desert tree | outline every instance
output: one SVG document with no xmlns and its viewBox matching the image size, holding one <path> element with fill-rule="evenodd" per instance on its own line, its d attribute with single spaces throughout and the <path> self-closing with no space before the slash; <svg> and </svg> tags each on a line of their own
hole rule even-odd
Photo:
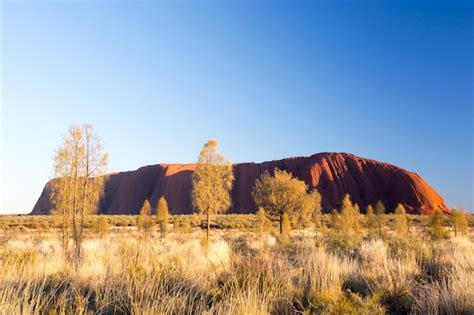
<svg viewBox="0 0 474 315">
<path fill-rule="evenodd" d="M 361 233 L 360 220 L 360 209 L 358 205 L 352 203 L 351 199 L 349 194 L 346 194 L 343 199 L 340 214 L 340 222 L 346 233 L 351 234 L 357 235 Z"/>
<path fill-rule="evenodd" d="M 172 223 L 174 231 L 176 231 L 177 232 L 180 226 L 180 222 L 178 216 L 174 215 L 173 217 L 172 215 Z"/>
<path fill-rule="evenodd" d="M 315 228 L 318 229 L 322 227 L 322 200 L 321 196 L 317 190 L 314 190 L 311 194 L 313 210 L 312 216 L 312 220 Z"/>
<path fill-rule="evenodd" d="M 321 196 L 316 189 L 308 193 L 304 196 L 302 204 L 299 210 L 298 214 L 295 219 L 299 226 L 303 228 L 307 227 L 311 225 L 312 221 L 319 219 L 321 219 Z"/>
<path fill-rule="evenodd" d="M 181 229 L 183 232 L 184 233 L 189 233 L 191 229 L 191 220 L 189 216 L 187 214 L 183 219 L 181 227 Z"/>
<path fill-rule="evenodd" d="M 264 172 L 260 178 L 256 182 L 252 192 L 253 199 L 257 207 L 261 207 L 265 209 L 267 218 L 273 221 L 278 221 L 280 225 L 280 233 L 283 233 L 283 216 L 286 212 L 290 220 L 292 216 L 297 217 L 301 215 L 300 211 L 304 208 L 308 212 L 304 215 L 310 218 L 315 207 L 314 203 L 316 199 L 312 194 L 307 194 L 307 185 L 302 181 L 295 178 L 289 173 L 283 170 L 275 169 L 273 177 L 268 171 Z"/>
<path fill-rule="evenodd" d="M 341 216 L 337 210 L 337 209 L 334 208 L 331 212 L 330 223 L 330 225 L 332 229 L 335 233 L 339 233 L 342 232 Z"/>
<path fill-rule="evenodd" d="M 459 228 L 459 213 L 457 209 L 455 207 L 453 210 L 452 208 L 449 218 L 449 223 L 452 228 L 453 228 L 455 236 L 457 236 Z"/>
<path fill-rule="evenodd" d="M 90 124 L 85 124 L 81 126 L 72 126 L 64 136 L 62 145 L 57 149 L 54 160 L 54 172 L 55 178 L 51 182 L 51 198 L 53 206 L 53 213 L 61 218 L 62 240 L 62 246 L 66 257 L 73 260 L 76 270 L 81 260 L 81 246 L 84 234 L 84 225 L 86 216 L 96 211 L 100 198 L 103 193 L 105 178 L 104 174 L 107 167 L 108 155 L 104 150 L 100 139 Z M 72 237 L 74 247 L 72 255 L 69 246 L 69 241 Z"/>
<path fill-rule="evenodd" d="M 159 225 L 160 229 L 160 234 L 163 238 L 167 231 L 169 222 L 169 213 L 168 204 L 165 198 L 161 197 L 158 202 L 157 207 L 157 221 Z"/>
<path fill-rule="evenodd" d="M 375 218 L 376 224 L 378 228 L 378 234 L 379 238 L 382 238 L 382 231 L 384 223 L 384 216 L 386 212 L 385 206 L 381 200 L 379 200 L 376 205 L 375 208 Z"/>
<path fill-rule="evenodd" d="M 366 208 L 366 225 L 368 230 L 368 234 L 371 235 L 373 235 L 376 228 L 377 224 L 376 218 L 374 212 L 374 208 L 369 204 Z"/>
<path fill-rule="evenodd" d="M 467 230 L 468 226 L 467 218 L 464 210 L 462 210 L 452 209 L 452 210 L 449 217 L 449 221 L 450 225 L 453 229 L 456 237 L 457 236 L 459 232 L 461 234 L 465 234 Z"/>
<path fill-rule="evenodd" d="M 141 207 L 139 215 L 137 219 L 137 226 L 138 230 L 142 231 L 145 235 L 148 235 L 153 225 L 151 205 L 148 199 L 146 199 Z"/>
<path fill-rule="evenodd" d="M 399 233 L 403 235 L 407 234 L 408 232 L 408 219 L 405 208 L 402 204 L 398 204 L 394 211 L 395 217 L 395 230 Z"/>
<path fill-rule="evenodd" d="M 468 219 L 466 213 L 464 209 L 461 209 L 459 215 L 459 228 L 458 226 L 459 232 L 463 235 L 465 235 L 466 234 L 469 227 Z"/>
<path fill-rule="evenodd" d="M 193 213 L 191 216 L 191 225 L 195 227 L 200 227 L 201 225 L 201 219 L 197 213 Z"/>
<path fill-rule="evenodd" d="M 446 237 L 447 235 L 445 228 L 444 229 L 445 220 L 444 216 L 441 210 L 437 209 L 431 214 L 428 224 L 428 230 L 431 235 L 433 239 L 438 240 Z"/>
<path fill-rule="evenodd" d="M 232 188 L 234 178 L 232 165 L 230 161 L 225 158 L 218 150 L 218 142 L 215 140 L 209 140 L 203 147 L 199 154 L 198 163 L 192 179 L 192 202 L 193 206 L 201 214 L 206 215 L 207 221 L 207 229 L 206 240 L 209 241 L 210 223 L 211 215 L 225 212 L 230 208 L 232 204 L 230 192 Z"/>
<path fill-rule="evenodd" d="M 105 237 L 108 233 L 110 229 L 110 224 L 108 221 L 107 217 L 103 215 L 100 215 L 93 221 L 92 226 L 92 231 L 96 234 L 101 238 Z"/>
</svg>

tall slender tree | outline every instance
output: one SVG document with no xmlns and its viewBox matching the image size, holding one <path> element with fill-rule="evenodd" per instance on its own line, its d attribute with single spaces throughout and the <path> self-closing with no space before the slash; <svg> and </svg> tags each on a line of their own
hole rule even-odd
<svg viewBox="0 0 474 315">
<path fill-rule="evenodd" d="M 402 204 L 398 204 L 394 211 L 395 215 L 395 227 L 396 231 L 402 235 L 404 235 L 408 233 L 408 220 L 407 216 L 406 211 Z"/>
<path fill-rule="evenodd" d="M 447 235 L 444 225 L 445 223 L 445 219 L 443 214 L 441 210 L 437 209 L 430 215 L 430 220 L 427 227 L 429 232 L 433 238 L 433 239 L 437 240 L 445 238 Z"/>
<path fill-rule="evenodd" d="M 232 166 L 231 162 L 224 157 L 218 150 L 218 142 L 215 140 L 209 140 L 203 147 L 199 155 L 197 167 L 193 175 L 192 184 L 192 203 L 194 207 L 201 214 L 207 215 L 207 231 L 206 235 L 207 241 L 209 241 L 210 223 L 211 215 L 219 213 L 225 212 L 232 206 L 230 192 L 232 188 L 234 178 Z"/>
<path fill-rule="evenodd" d="M 463 210 L 452 209 L 451 214 L 450 212 L 449 222 L 454 231 L 456 237 L 459 234 L 465 234 L 467 230 L 468 226 L 468 223 L 466 215 L 464 210 L 462 209 Z"/>
<path fill-rule="evenodd" d="M 151 205 L 148 199 L 146 199 L 143 204 L 138 217 L 137 220 L 137 228 L 143 232 L 145 236 L 147 236 L 153 226 L 153 221 L 151 216 L 152 214 Z"/>
<path fill-rule="evenodd" d="M 161 237 L 164 237 L 167 231 L 168 226 L 169 222 L 169 215 L 168 204 L 165 198 L 166 197 L 161 197 L 158 202 L 157 209 L 157 221 L 160 227 L 160 233 Z"/>
<path fill-rule="evenodd" d="M 360 210 L 358 205 L 352 203 L 351 199 L 349 194 L 346 194 L 343 199 L 342 204 L 340 217 L 341 223 L 344 228 L 346 233 L 351 234 L 357 235 L 361 233 L 360 218 Z"/>
<path fill-rule="evenodd" d="M 377 224 L 376 218 L 374 212 L 373 206 L 369 204 L 366 209 L 366 225 L 368 230 L 368 234 L 371 236 L 373 236 L 375 228 L 376 228 Z"/>
<path fill-rule="evenodd" d="M 89 214 L 97 210 L 99 201 L 103 191 L 105 176 L 101 176 L 105 173 L 107 167 L 108 155 L 104 150 L 99 138 L 90 124 L 85 124 L 81 126 L 72 126 L 64 137 L 62 145 L 56 152 L 54 162 L 55 179 L 50 182 L 52 194 L 53 214 L 61 217 L 62 239 L 62 245 L 65 257 L 73 262 L 77 271 L 81 260 L 81 245 L 83 240 L 85 217 Z M 68 241 L 72 238 L 74 247 L 71 254 Z"/>
</svg>

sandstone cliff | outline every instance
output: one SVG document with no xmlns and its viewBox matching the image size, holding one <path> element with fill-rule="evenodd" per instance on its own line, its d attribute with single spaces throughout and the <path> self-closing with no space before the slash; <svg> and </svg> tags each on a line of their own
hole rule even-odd
<svg viewBox="0 0 474 315">
<path fill-rule="evenodd" d="M 344 194 L 349 193 L 354 201 L 363 209 L 369 204 L 374 204 L 381 198 L 389 212 L 399 203 L 403 203 L 409 213 L 426 214 L 437 208 L 448 212 L 448 208 L 441 196 L 417 174 L 389 164 L 363 158 L 348 153 L 320 153 L 307 157 L 300 157 L 260 163 L 242 163 L 234 165 L 235 182 L 232 192 L 233 207 L 229 213 L 255 213 L 255 208 L 251 196 L 251 190 L 256 180 L 266 170 L 271 171 L 276 168 L 287 170 L 296 177 L 306 182 L 310 189 L 316 189 L 321 193 L 323 206 L 326 212 L 339 207 Z M 145 199 L 149 199 L 154 207 L 162 195 L 167 199 L 172 214 L 183 214 L 191 212 L 191 180 L 196 164 L 159 164 L 140 168 L 134 171 L 122 172 L 108 175 L 104 195 L 99 205 L 99 212 L 106 214 L 137 214 Z M 47 183 L 31 214 L 49 214 L 51 207 L 49 187 Z"/>
</svg>

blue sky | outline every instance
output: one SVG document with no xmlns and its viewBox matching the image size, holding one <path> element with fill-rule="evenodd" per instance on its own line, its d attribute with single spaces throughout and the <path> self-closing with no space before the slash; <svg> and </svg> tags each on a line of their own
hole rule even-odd
<svg viewBox="0 0 474 315">
<path fill-rule="evenodd" d="M 418 173 L 444 197 L 450 206 L 474 208 L 473 191 L 473 10 L 471 1 L 422 2 L 418 1 L 337 1 L 303 2 L 294 1 L 172 2 L 80 1 L 22 2 L 2 1 L 1 5 L 1 189 L 2 199 L 0 213 L 25 213 L 31 210 L 45 183 L 52 175 L 52 158 L 63 134 L 72 123 L 93 123 L 110 154 L 109 171 L 131 170 L 147 164 L 195 161 L 201 146 L 209 138 L 218 138 L 223 153 L 234 162 L 261 161 L 328 151 L 347 152 L 395 164 Z"/>
</svg>

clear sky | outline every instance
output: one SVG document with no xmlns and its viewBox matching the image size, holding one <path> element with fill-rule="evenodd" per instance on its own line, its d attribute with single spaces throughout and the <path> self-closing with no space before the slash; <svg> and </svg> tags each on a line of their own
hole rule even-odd
<svg viewBox="0 0 474 315">
<path fill-rule="evenodd" d="M 178 2 L 72 1 L 1 1 L 1 190 L 2 198 L 0 213 L 25 213 L 31 211 L 46 182 L 52 175 L 52 158 L 63 134 L 72 123 L 93 123 L 110 154 L 109 171 L 132 170 L 144 165 L 162 162 L 194 162 L 203 143 L 210 138 L 218 138 L 223 153 L 235 162 L 272 160 L 292 156 L 303 156 L 325 151 L 347 152 L 395 164 L 419 174 L 445 198 L 449 206 L 463 206 L 473 210 L 473 9 L 471 1 L 422 2 L 418 1 L 287 1 Z"/>
</svg>

